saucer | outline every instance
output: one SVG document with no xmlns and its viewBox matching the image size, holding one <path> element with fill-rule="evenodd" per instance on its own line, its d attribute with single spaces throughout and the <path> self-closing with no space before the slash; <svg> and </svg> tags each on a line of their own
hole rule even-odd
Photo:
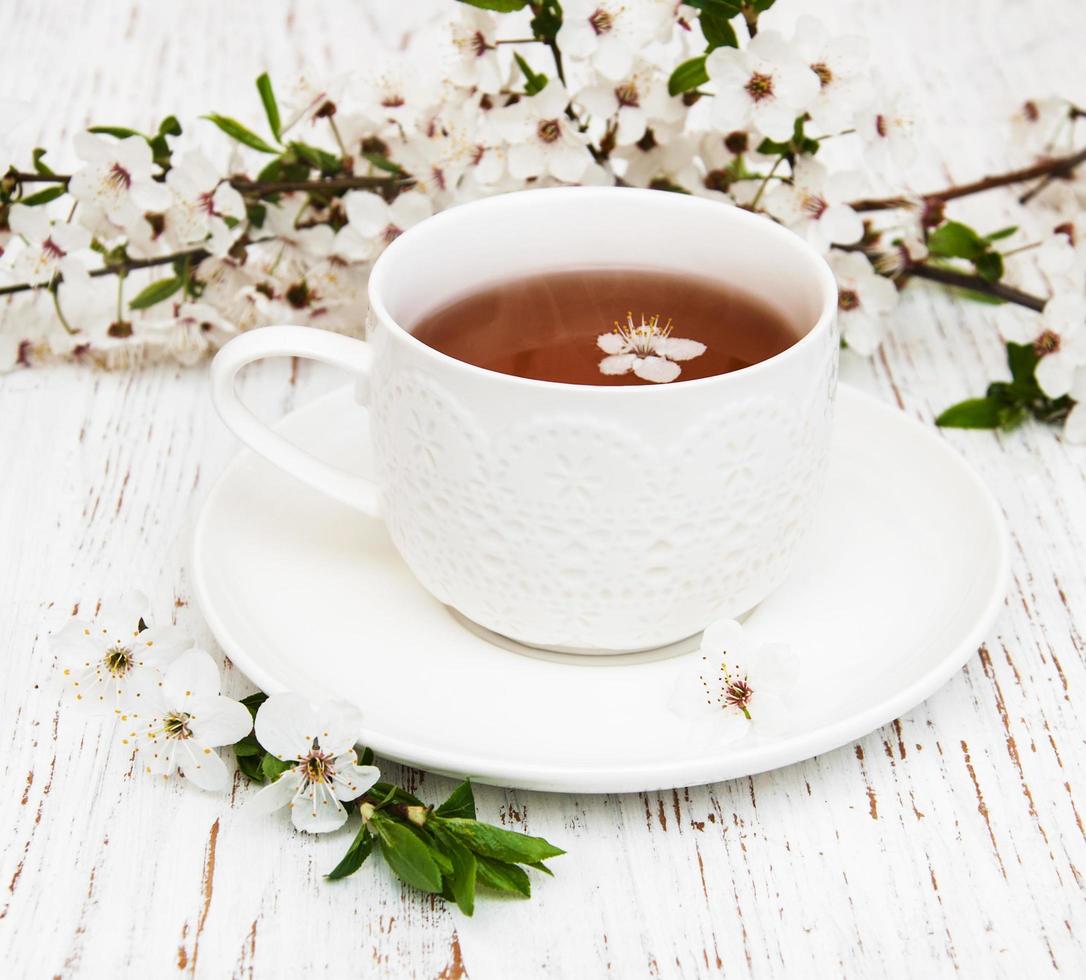
<svg viewBox="0 0 1086 980">
<path fill-rule="evenodd" d="M 688 649 L 605 658 L 537 653 L 471 628 L 421 588 L 397 555 L 382 524 L 317 493 L 246 449 L 231 463 L 204 503 L 195 532 L 192 572 L 195 596 L 214 635 L 234 663 L 265 692 L 294 691 L 315 699 L 346 699 L 360 707 L 365 725 L 360 739 L 380 756 L 422 768 L 500 786 L 570 792 L 633 792 L 700 784 L 749 775 L 797 762 L 856 739 L 906 712 L 938 689 L 975 653 L 1002 605 L 1009 568 L 1007 534 L 1001 511 L 979 478 L 934 432 L 876 400 L 842 384 L 839 390 L 828 485 L 816 521 L 787 581 L 747 617 L 744 629 L 757 641 L 789 643 L 796 653 L 798 689 L 805 693 L 784 728 L 721 745 L 670 708 Z M 343 388 L 289 415 L 277 429 L 313 454 L 362 474 L 369 467 L 365 413 Z"/>
</svg>

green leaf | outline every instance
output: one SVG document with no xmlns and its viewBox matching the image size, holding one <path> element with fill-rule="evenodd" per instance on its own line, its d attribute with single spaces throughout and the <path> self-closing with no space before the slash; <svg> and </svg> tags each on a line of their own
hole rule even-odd
<svg viewBox="0 0 1086 980">
<path fill-rule="evenodd" d="M 707 52 L 720 47 L 738 47 L 738 39 L 735 31 L 730 22 L 730 18 L 739 12 L 737 8 L 733 13 L 729 6 L 724 4 L 712 3 L 705 6 L 700 15 L 700 22 L 707 44 Z"/>
<path fill-rule="evenodd" d="M 38 147 L 32 151 L 32 162 L 34 170 L 39 174 L 49 176 L 55 176 L 55 172 L 47 165 L 44 162 L 43 158 L 47 152 L 44 148 Z"/>
<path fill-rule="evenodd" d="M 533 862 L 527 865 L 527 866 L 535 869 L 552 877 L 555 875 L 542 861 L 538 862 Z"/>
<path fill-rule="evenodd" d="M 1018 230 L 1018 226 L 1009 226 L 988 234 L 984 236 L 984 240 L 990 242 L 994 242 L 1008 237 L 1012 235 Z"/>
<path fill-rule="evenodd" d="M 382 852 L 386 861 L 395 874 L 408 884 L 427 892 L 438 893 L 442 892 L 442 877 L 438 866 L 435 862 L 427 845 L 407 827 L 388 818 L 379 811 L 373 814 L 371 822 L 380 838 Z"/>
<path fill-rule="evenodd" d="M 987 251 L 978 256 L 974 261 L 974 266 L 978 274 L 986 281 L 991 283 L 998 282 L 1002 277 L 1004 270 L 1003 256 L 999 253 L 994 251 Z"/>
<path fill-rule="evenodd" d="M 680 64 L 672 73 L 668 81 L 668 91 L 670 95 L 675 96 L 694 89 L 708 81 L 708 77 L 705 66 L 706 59 L 704 55 L 699 55 Z"/>
<path fill-rule="evenodd" d="M 452 835 L 445 832 L 439 827 L 435 827 L 435 837 L 445 850 L 452 866 L 448 881 L 453 899 L 464 914 L 469 916 L 473 915 L 478 863 L 477 858 Z"/>
<path fill-rule="evenodd" d="M 1008 342 L 1006 346 L 1008 364 L 1014 382 L 1036 384 L 1035 370 L 1040 358 L 1032 344 L 1020 344 Z"/>
<path fill-rule="evenodd" d="M 522 896 L 526 898 L 530 897 L 531 887 L 528 876 L 522 869 L 512 864 L 477 855 L 477 877 L 478 883 L 498 891 Z"/>
<path fill-rule="evenodd" d="M 387 797 L 387 802 L 402 804 L 410 806 L 426 806 L 419 798 L 407 791 L 391 783 L 382 781 L 374 784 L 371 790 L 372 795 L 376 797 Z"/>
<path fill-rule="evenodd" d="M 46 204 L 62 196 L 66 193 L 66 187 L 63 185 L 55 185 L 29 195 L 20 199 L 18 203 L 28 206 L 36 206 Z"/>
<path fill-rule="evenodd" d="M 498 828 L 472 819 L 458 818 L 444 818 L 441 823 L 458 837 L 475 853 L 506 862 L 531 863 L 564 854 L 563 850 L 554 846 L 544 839 Z"/>
<path fill-rule="evenodd" d="M 528 4 L 528 0 L 460 0 L 458 1 L 477 8 L 503 13 L 513 12 L 524 8 Z"/>
<path fill-rule="evenodd" d="M 530 22 L 531 31 L 536 38 L 546 41 L 554 41 L 563 22 L 563 14 L 561 6 L 558 0 L 543 0 L 545 1 L 532 8 L 537 12 Z"/>
<path fill-rule="evenodd" d="M 998 417 L 999 428 L 1005 431 L 1010 431 L 1019 426 L 1028 416 L 1028 410 L 1026 406 L 1021 404 L 1004 406 L 999 410 Z"/>
<path fill-rule="evenodd" d="M 363 823 L 343 858 L 325 877 L 329 880 L 337 880 L 349 876 L 359 869 L 372 852 L 374 840 L 367 826 Z"/>
<path fill-rule="evenodd" d="M 260 706 L 266 701 L 269 696 L 264 693 L 259 691 L 242 699 L 240 703 L 246 707 L 255 718 L 256 713 Z"/>
<path fill-rule="evenodd" d="M 256 84 L 271 131 L 277 141 L 281 139 L 281 123 L 279 111 L 270 79 L 266 72 L 257 77 Z"/>
<path fill-rule="evenodd" d="M 146 287 L 131 300 L 129 307 L 133 310 L 143 310 L 166 300 L 180 289 L 183 284 L 183 280 L 177 276 L 154 281 Z"/>
<path fill-rule="evenodd" d="M 962 258 L 973 261 L 987 250 L 987 244 L 973 229 L 959 222 L 949 221 L 936 229 L 928 238 L 928 251 L 933 256 Z"/>
<path fill-rule="evenodd" d="M 279 152 L 276 148 L 270 145 L 263 139 L 236 120 L 219 114 L 212 113 L 202 117 L 214 123 L 219 129 L 235 140 L 260 152 L 271 154 L 275 154 Z"/>
<path fill-rule="evenodd" d="M 966 400 L 951 406 L 940 414 L 936 420 L 936 426 L 972 429 L 993 429 L 1001 426 L 1000 414 L 1003 407 L 995 401 L 988 398 L 977 398 Z"/>
<path fill-rule="evenodd" d="M 262 771 L 268 782 L 275 782 L 281 775 L 292 767 L 292 763 L 282 761 L 268 751 L 263 758 L 262 763 Z"/>
<path fill-rule="evenodd" d="M 165 135 L 158 135 L 148 140 L 154 162 L 164 168 L 168 168 L 171 156 L 171 151 Z"/>
<path fill-rule="evenodd" d="M 164 118 L 158 126 L 158 136 L 172 136 L 176 137 L 182 135 L 182 127 L 175 115 L 169 115 Z"/>
<path fill-rule="evenodd" d="M 476 810 L 472 787 L 470 780 L 466 780 L 455 788 L 447 799 L 434 811 L 437 816 L 452 818 L 465 818 L 474 820 L 476 816 Z"/>
<path fill-rule="evenodd" d="M 384 156 L 378 153 L 367 152 L 362 154 L 365 159 L 373 165 L 390 173 L 399 174 L 403 172 L 403 168 L 398 164 Z"/>
<path fill-rule="evenodd" d="M 320 148 L 300 142 L 291 142 L 288 147 L 297 157 L 307 163 L 312 167 L 319 170 L 325 175 L 338 173 L 341 168 L 340 159 L 333 154 Z"/>
<path fill-rule="evenodd" d="M 258 757 L 263 755 L 265 750 L 260 745 L 253 734 L 251 733 L 240 741 L 234 744 L 235 756 L 239 758 L 246 757 Z"/>
<path fill-rule="evenodd" d="M 239 755 L 237 751 L 238 746 L 236 744 L 235 749 L 235 754 L 238 767 L 251 781 L 263 784 L 265 780 L 261 764 L 261 760 L 259 755 L 247 756 L 249 755 Z"/>
<path fill-rule="evenodd" d="M 525 93 L 530 96 L 537 94 L 546 87 L 548 80 L 547 76 L 542 73 L 536 73 L 519 53 L 514 53 L 514 58 L 525 79 Z"/>
<path fill-rule="evenodd" d="M 114 126 L 91 126 L 87 131 L 93 134 L 108 135 L 121 139 L 137 136 L 146 139 L 144 135 L 130 128 Z"/>
</svg>

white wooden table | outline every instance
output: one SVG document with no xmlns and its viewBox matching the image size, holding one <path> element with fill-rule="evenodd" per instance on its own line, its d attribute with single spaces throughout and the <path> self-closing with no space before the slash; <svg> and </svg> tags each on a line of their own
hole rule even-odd
<svg viewBox="0 0 1086 980">
<path fill-rule="evenodd" d="M 725 784 L 662 793 L 578 797 L 478 788 L 482 816 L 553 839 L 570 850 L 529 903 L 481 901 L 474 918 L 401 888 L 378 862 L 342 884 L 324 883 L 347 838 L 296 836 L 279 820 L 248 820 L 237 809 L 250 792 L 240 779 L 229 799 L 139 777 L 126 750 L 57 708 L 40 685 L 51 667 L 43 636 L 72 610 L 114 588 L 144 587 L 160 612 L 198 623 L 184 572 L 192 521 L 205 492 L 237 448 L 209 407 L 203 371 L 167 368 L 115 374 L 57 367 L 0 377 L 0 650 L 0 972 L 9 977 L 371 975 L 434 977 L 805 976 L 1083 975 L 1086 871 L 1086 669 L 1078 623 L 1086 609 L 1086 452 L 1035 426 L 1011 435 L 943 433 L 986 478 L 1005 509 L 1013 534 L 1013 585 L 1004 611 L 976 658 L 930 701 L 858 743 L 784 770 Z M 0 95 L 32 99 L 37 111 L 21 142 L 54 146 L 91 121 L 148 125 L 169 110 L 189 119 L 210 108 L 255 119 L 252 79 L 262 68 L 283 79 L 305 66 L 344 71 L 377 45 L 396 46 L 406 15 L 384 22 L 378 4 L 192 0 L 184 4 L 45 0 L 0 6 Z M 997 169 L 1005 152 L 999 128 L 1012 103 L 1059 88 L 1083 102 L 1086 7 L 1072 0 L 1033 5 L 1011 0 L 839 0 L 824 16 L 867 33 L 886 75 L 912 92 L 935 136 L 936 156 L 923 161 L 914 185 L 923 190 Z M 965 305 L 920 285 L 909 290 L 892 339 L 872 361 L 846 360 L 844 377 L 925 421 L 1002 371 L 1002 353 L 988 307 Z M 244 395 L 268 417 L 278 416 L 338 382 L 331 372 L 270 362 L 244 379 Z M 1006 222 L 1005 198 L 999 192 L 963 203 L 958 211 L 993 229 Z M 445 779 L 388 765 L 387 772 L 435 800 L 451 786 Z M 231 692 L 250 690 L 243 677 L 227 669 Z M 780 0 L 798 12 L 815 0 Z"/>
</svg>

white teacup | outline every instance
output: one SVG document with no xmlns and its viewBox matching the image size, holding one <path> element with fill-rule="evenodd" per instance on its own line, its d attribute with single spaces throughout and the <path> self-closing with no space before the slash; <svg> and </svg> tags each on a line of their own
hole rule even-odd
<svg viewBox="0 0 1086 980">
<path fill-rule="evenodd" d="M 824 484 L 837 366 L 836 285 L 826 262 L 799 238 L 770 221 L 739 209 L 680 194 L 618 188 L 558 188 L 497 196 L 444 211 L 397 238 L 377 261 L 369 281 L 370 321 L 367 342 L 311 328 L 280 326 L 251 331 L 226 344 L 211 365 L 213 397 L 224 422 L 254 450 L 319 490 L 386 522 L 393 542 L 417 578 L 433 595 L 479 625 L 527 645 L 597 654 L 650 649 L 687 638 L 718 618 L 740 616 L 782 583 Z M 758 295 L 780 309 L 801 339 L 777 356 L 727 375 L 661 385 L 598 387 L 525 380 L 461 362 L 424 345 L 404 328 L 450 300 L 484 285 L 537 272 L 591 266 L 636 266 L 714 276 Z M 308 455 L 259 422 L 236 398 L 234 376 L 245 364 L 269 356 L 302 356 L 338 365 L 358 375 L 358 399 L 368 407 L 376 470 L 373 480 L 347 474 Z"/>
</svg>

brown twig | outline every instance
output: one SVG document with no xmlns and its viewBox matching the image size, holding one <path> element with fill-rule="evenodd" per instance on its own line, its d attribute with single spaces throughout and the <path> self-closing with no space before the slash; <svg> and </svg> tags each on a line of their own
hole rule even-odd
<svg viewBox="0 0 1086 980">
<path fill-rule="evenodd" d="M 351 176 L 347 176 L 309 180 L 260 181 L 243 178 L 229 178 L 229 184 L 240 193 L 265 194 L 298 191 L 323 191 L 336 192 L 354 189 L 383 188 L 392 184 L 409 185 L 415 182 L 410 176 L 396 177 Z M 71 175 L 49 175 L 13 171 L 9 174 L 20 184 L 50 183 L 67 185 Z"/>
<path fill-rule="evenodd" d="M 991 296 L 1039 312 L 1044 308 L 1046 300 L 1000 282 L 989 282 L 980 276 L 932 265 L 919 263 L 908 266 L 904 271 L 905 275 L 936 282 L 945 285 L 969 290 Z"/>
<path fill-rule="evenodd" d="M 180 259 L 186 258 L 191 262 L 200 262 L 211 254 L 204 249 L 198 248 L 156 257 L 140 259 L 129 259 L 123 262 L 109 264 L 91 271 L 88 276 L 96 278 L 112 275 L 125 275 L 129 272 L 140 269 L 152 268 L 170 264 Z M 33 290 L 50 288 L 62 282 L 62 278 L 59 276 L 50 282 L 35 284 L 21 283 L 0 288 L 0 296 L 14 294 Z"/>
<path fill-rule="evenodd" d="M 921 201 L 947 201 L 1001 187 L 1045 177 L 1061 177 L 1069 174 L 1078 166 L 1086 161 L 1086 147 L 1075 153 L 1050 159 L 1026 168 L 986 177 L 970 183 L 951 186 L 942 190 L 917 196 Z M 895 197 L 863 199 L 850 203 L 854 211 L 874 211 L 914 206 L 918 198 Z"/>
</svg>

